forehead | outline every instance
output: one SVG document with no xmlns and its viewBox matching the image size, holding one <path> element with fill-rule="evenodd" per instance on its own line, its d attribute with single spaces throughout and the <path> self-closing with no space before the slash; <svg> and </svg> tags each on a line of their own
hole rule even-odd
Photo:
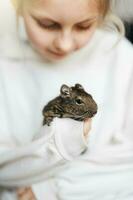
<svg viewBox="0 0 133 200">
<path fill-rule="evenodd" d="M 36 0 L 34 6 L 32 6 L 33 11 L 37 13 L 38 15 L 42 16 L 46 14 L 49 15 L 57 20 L 59 19 L 66 20 L 70 19 L 73 20 L 77 20 L 81 19 L 81 20 L 87 17 L 92 17 L 98 14 L 98 8 L 97 4 L 95 0 Z"/>
</svg>

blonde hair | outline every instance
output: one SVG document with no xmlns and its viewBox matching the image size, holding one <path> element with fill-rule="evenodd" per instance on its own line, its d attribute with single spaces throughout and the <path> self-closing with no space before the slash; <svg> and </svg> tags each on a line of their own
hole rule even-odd
<svg viewBox="0 0 133 200">
<path fill-rule="evenodd" d="M 125 33 L 125 30 L 124 25 L 120 18 L 113 13 L 112 8 L 112 3 L 114 7 L 114 0 L 92 0 L 95 1 L 97 3 L 99 11 L 101 12 L 101 24 L 102 28 L 113 30 L 121 34 L 122 35 L 126 34 Z M 19 15 L 19 12 L 20 14 L 24 3 L 26 2 L 27 3 L 30 1 L 35 2 L 40 0 L 11 0 L 11 1 L 15 8 L 18 15 Z"/>
<path fill-rule="evenodd" d="M 18 12 L 21 6 L 20 7 L 20 2 L 22 1 L 19 0 L 11 0 L 12 3 L 17 12 Z"/>
</svg>

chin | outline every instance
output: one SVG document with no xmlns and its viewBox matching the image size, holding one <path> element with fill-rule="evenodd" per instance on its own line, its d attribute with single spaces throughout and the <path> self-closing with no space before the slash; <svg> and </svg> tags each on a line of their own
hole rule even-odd
<svg viewBox="0 0 133 200">
<path fill-rule="evenodd" d="M 59 62 L 63 60 L 64 58 L 61 59 L 60 57 L 60 59 L 54 58 L 53 57 L 42 54 L 41 53 L 42 60 L 53 63 L 55 62 Z"/>
<path fill-rule="evenodd" d="M 52 55 L 54 54 L 50 55 L 46 53 L 47 54 L 44 53 L 42 54 L 41 54 L 44 60 L 46 60 L 50 62 L 59 62 L 63 60 L 68 57 L 68 55 L 62 56 Z"/>
<path fill-rule="evenodd" d="M 71 53 L 69 54 L 63 55 L 59 55 L 52 53 L 48 51 L 40 50 L 42 49 L 38 50 L 39 49 L 35 48 L 37 52 L 41 58 L 43 60 L 49 62 L 59 62 L 63 60 L 68 57 Z"/>
</svg>

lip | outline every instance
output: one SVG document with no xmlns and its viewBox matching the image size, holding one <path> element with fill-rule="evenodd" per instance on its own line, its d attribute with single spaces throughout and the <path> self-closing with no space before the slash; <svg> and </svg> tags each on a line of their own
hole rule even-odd
<svg viewBox="0 0 133 200">
<path fill-rule="evenodd" d="M 60 53 L 52 51 L 49 50 L 49 52 L 56 56 L 60 57 L 64 57 L 68 55 L 69 54 L 64 53 Z"/>
</svg>

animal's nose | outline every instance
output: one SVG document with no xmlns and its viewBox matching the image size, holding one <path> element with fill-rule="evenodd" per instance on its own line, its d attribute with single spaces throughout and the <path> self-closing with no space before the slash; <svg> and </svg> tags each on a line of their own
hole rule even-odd
<svg viewBox="0 0 133 200">
<path fill-rule="evenodd" d="M 95 110 L 91 110 L 90 113 L 90 117 L 92 117 L 97 113 L 97 109 Z"/>
<path fill-rule="evenodd" d="M 94 116 L 97 112 L 97 111 L 96 109 L 93 113 Z"/>
</svg>

